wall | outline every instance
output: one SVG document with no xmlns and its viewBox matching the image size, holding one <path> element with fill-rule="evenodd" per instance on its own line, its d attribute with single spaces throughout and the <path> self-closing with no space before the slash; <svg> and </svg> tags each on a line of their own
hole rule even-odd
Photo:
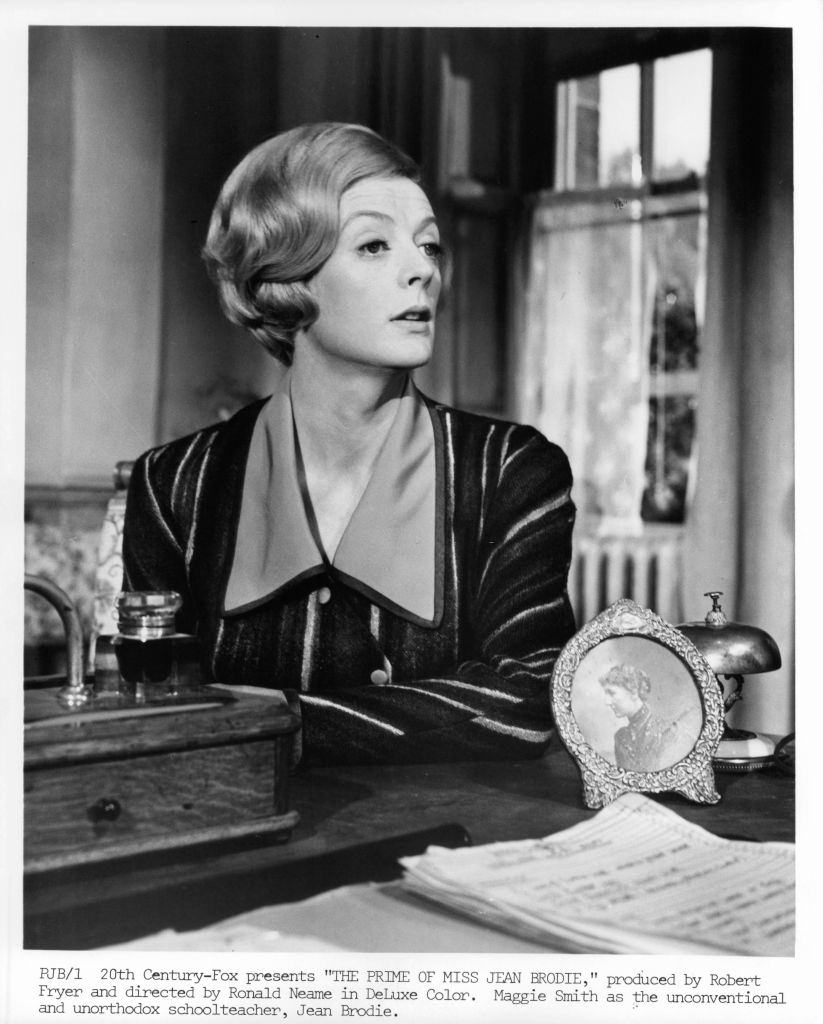
<svg viewBox="0 0 823 1024">
<path fill-rule="evenodd" d="M 115 461 L 134 457 L 150 445 L 188 433 L 269 392 L 280 366 L 243 332 L 225 322 L 199 256 L 218 189 L 236 162 L 254 145 L 281 130 L 318 118 L 365 123 L 395 140 L 423 165 L 424 180 L 445 187 L 438 163 L 442 54 L 451 49 L 459 71 L 475 77 L 474 101 L 484 124 L 474 132 L 471 174 L 502 181 L 515 160 L 510 142 L 510 88 L 496 91 L 493 83 L 511 74 L 511 33 L 480 31 L 469 38 L 449 30 L 399 29 L 49 28 L 33 29 L 31 41 L 27 482 L 30 487 L 106 486 Z M 504 330 L 502 309 L 455 297 L 441 317 L 436 358 L 417 377 L 429 395 L 475 407 L 492 405 L 482 393 L 503 394 L 496 377 Z M 499 245 L 490 246 L 481 282 L 472 268 L 462 274 L 484 295 L 499 290 L 487 262 L 499 256 Z M 461 314 L 460 360 L 453 357 L 454 312 Z M 436 193 L 446 225 L 455 211 Z M 485 231 L 485 210 L 474 220 Z"/>
<path fill-rule="evenodd" d="M 62 28 L 33 28 L 30 39 L 28 236 L 27 243 L 26 514 L 24 562 L 26 571 L 47 575 L 75 599 L 87 630 L 90 623 L 98 541 L 113 468 L 118 460 L 132 457 L 155 442 L 161 339 L 161 254 L 164 178 L 164 131 L 163 32 L 155 30 Z M 56 667 L 29 649 L 34 644 L 62 642 L 62 627 L 56 613 L 41 597 L 25 594 L 26 673 L 36 673 Z"/>
<path fill-rule="evenodd" d="M 163 123 L 162 33 L 154 30 L 65 28 L 36 29 L 31 32 L 29 161 L 30 165 L 27 313 L 27 483 L 54 486 L 108 483 L 114 462 L 146 448 L 154 440 L 160 343 L 161 226 L 163 203 Z"/>
</svg>

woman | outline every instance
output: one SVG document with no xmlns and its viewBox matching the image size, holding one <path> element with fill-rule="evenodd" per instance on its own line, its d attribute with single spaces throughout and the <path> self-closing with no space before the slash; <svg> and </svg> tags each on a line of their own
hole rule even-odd
<svg viewBox="0 0 823 1024">
<path fill-rule="evenodd" d="M 360 125 L 316 124 L 288 131 L 255 148 L 228 178 L 215 207 L 204 254 L 229 319 L 249 329 L 288 369 L 274 395 L 240 411 L 232 419 L 146 453 L 134 466 L 123 541 L 127 589 L 178 589 L 184 598 L 179 625 L 201 636 L 211 677 L 221 682 L 296 689 L 303 705 L 303 760 L 330 762 L 411 762 L 539 756 L 550 731 L 548 684 L 557 653 L 575 629 L 566 590 L 574 512 L 569 466 L 562 452 L 533 430 L 454 411 L 419 394 L 409 373 L 430 359 L 441 278 L 441 250 L 436 221 L 412 160 Z"/>
<path fill-rule="evenodd" d="M 638 772 L 658 771 L 675 763 L 678 759 L 675 749 L 678 743 L 678 722 L 661 718 L 650 710 L 647 700 L 651 692 L 651 681 L 647 673 L 635 666 L 621 664 L 612 666 L 600 680 L 608 706 L 616 717 L 629 719 L 627 724 L 616 731 L 614 739 L 615 750 L 614 761 L 617 767 Z"/>
</svg>

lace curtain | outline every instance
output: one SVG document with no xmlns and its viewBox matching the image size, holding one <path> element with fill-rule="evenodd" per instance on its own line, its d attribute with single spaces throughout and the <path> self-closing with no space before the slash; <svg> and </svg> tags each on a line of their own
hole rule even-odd
<svg viewBox="0 0 823 1024">
<path fill-rule="evenodd" d="M 517 419 L 535 426 L 567 451 L 575 476 L 575 499 L 582 519 L 593 521 L 600 535 L 633 535 L 641 531 L 640 509 L 644 489 L 649 417 L 649 353 L 657 272 L 644 237 L 641 200 L 576 203 L 571 207 L 548 202 L 533 211 L 520 307 L 524 317 L 519 336 L 525 339 L 517 354 L 514 399 Z"/>
</svg>

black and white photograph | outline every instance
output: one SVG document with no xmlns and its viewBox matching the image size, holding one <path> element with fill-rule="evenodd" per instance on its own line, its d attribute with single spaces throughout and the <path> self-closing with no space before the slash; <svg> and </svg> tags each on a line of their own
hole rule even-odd
<svg viewBox="0 0 823 1024">
<path fill-rule="evenodd" d="M 635 637 L 621 637 L 603 641 L 584 658 L 578 670 L 572 692 L 572 710 L 584 735 L 597 753 L 618 768 L 639 772 L 654 772 L 671 767 L 688 754 L 695 745 L 703 725 L 702 703 L 699 690 L 687 666 L 673 653 L 661 645 L 651 644 Z"/>
<path fill-rule="evenodd" d="M 733 993 L 721 1024 L 751 1017 L 812 1024 L 798 981 L 805 933 L 795 919 L 795 723 L 802 707 L 796 511 L 798 350 L 808 323 L 804 133 L 820 119 L 800 84 L 823 12 L 802 2 L 770 15 L 764 5 L 606 11 L 601 3 L 497 11 L 476 25 L 443 11 L 401 19 L 224 5 L 140 13 L 72 2 L 8 16 L 10 100 L 20 136 L 4 198 L 12 237 L 9 365 L 2 385 L 4 574 L 11 597 L 3 641 L 17 676 L 8 721 L 9 1024 L 29 1024 L 47 1016 L 390 1016 L 406 1024 L 530 1020 L 616 1022 L 651 1011 L 664 1021 Z M 642 628 L 594 632 L 615 606 L 641 614 Z"/>
</svg>

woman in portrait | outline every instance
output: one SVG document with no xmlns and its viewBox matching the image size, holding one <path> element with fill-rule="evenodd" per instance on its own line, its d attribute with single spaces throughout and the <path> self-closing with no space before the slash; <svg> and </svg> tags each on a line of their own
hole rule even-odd
<svg viewBox="0 0 823 1024">
<path fill-rule="evenodd" d="M 651 691 L 651 680 L 646 672 L 634 665 L 621 664 L 612 666 L 600 680 L 608 706 L 616 717 L 628 719 L 627 723 L 616 731 L 614 739 L 615 764 L 620 768 L 639 772 L 658 771 L 672 764 L 678 759 L 674 752 L 679 739 L 677 722 L 665 719 L 652 712 L 647 702 Z"/>
<path fill-rule="evenodd" d="M 227 179 L 213 213 L 203 254 L 228 319 L 248 329 L 286 369 L 274 394 L 241 410 L 233 418 L 145 453 L 135 464 L 129 490 L 124 539 L 125 589 L 176 589 L 184 597 L 178 627 L 199 635 L 210 681 L 297 690 L 303 715 L 303 759 L 309 762 L 404 762 L 535 757 L 543 751 L 550 735 L 549 680 L 556 656 L 575 629 L 566 589 L 574 514 L 569 466 L 563 452 L 533 429 L 464 413 L 430 400 L 416 389 L 410 374 L 431 357 L 443 259 L 437 223 L 413 161 L 382 138 L 362 126 L 328 123 L 303 126 L 267 140 L 247 155 Z"/>
</svg>

